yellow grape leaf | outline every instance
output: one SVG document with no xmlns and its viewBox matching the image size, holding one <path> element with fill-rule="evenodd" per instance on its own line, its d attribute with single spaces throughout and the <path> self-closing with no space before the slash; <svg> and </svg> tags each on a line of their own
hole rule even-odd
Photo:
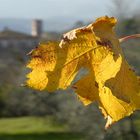
<svg viewBox="0 0 140 140">
<path fill-rule="evenodd" d="M 106 16 L 98 19 L 93 23 L 87 26 L 73 30 L 65 34 L 60 42 L 52 42 L 44 44 L 40 44 L 38 48 L 34 49 L 30 54 L 32 58 L 28 64 L 27 67 L 31 69 L 31 72 L 27 76 L 27 85 L 35 89 L 40 90 L 54 91 L 58 89 L 65 89 L 70 86 L 74 88 L 76 93 L 85 106 L 95 101 L 99 103 L 99 107 L 107 120 L 106 127 L 107 128 L 113 123 L 131 114 L 135 110 L 140 108 L 140 84 L 138 79 L 125 60 L 121 49 L 119 41 L 113 29 L 117 21 L 114 17 L 110 18 Z M 86 68 L 89 73 L 73 84 L 72 82 L 81 68 Z"/>
<path fill-rule="evenodd" d="M 112 78 L 106 81 L 104 85 L 100 85 L 102 86 L 98 88 L 100 89 L 99 93 L 99 99 L 98 99 L 100 106 L 101 110 L 106 113 L 104 114 L 106 118 L 109 116 L 112 118 L 112 122 L 111 123 L 115 122 L 126 116 L 129 116 L 134 110 L 139 109 L 140 109 L 140 83 L 138 79 L 134 73 L 130 68 L 126 61 L 124 60 L 121 66 L 121 68 L 120 70 L 115 77 L 116 78 Z M 111 125 L 110 123 L 109 125 Z M 106 127 L 108 127 L 107 125 Z M 110 109 L 111 108 L 113 109 Z"/>
<path fill-rule="evenodd" d="M 76 83 L 75 84 L 73 87 L 79 98 L 84 104 L 85 105 L 87 105 L 98 99 L 98 97 L 97 99 L 99 93 L 98 88 L 98 84 L 95 80 L 95 76 L 93 72 L 91 72 L 91 73 L 87 75 L 80 80 Z"/>
<path fill-rule="evenodd" d="M 78 28 L 77 33 L 78 38 L 74 39 L 75 40 L 68 41 L 68 39 L 62 39 L 67 41 L 68 42 L 64 43 L 63 48 L 60 48 L 58 43 L 52 43 L 42 44 L 37 48 L 30 53 L 32 57 L 32 59 L 27 66 L 28 67 L 32 69 L 32 72 L 27 75 L 28 81 L 27 79 L 27 84 L 31 87 L 36 89 L 41 90 L 45 89 L 49 91 L 53 91 L 57 89 L 64 89 L 68 87 L 70 85 L 74 78 L 80 68 L 87 65 L 89 61 L 85 61 L 88 56 L 85 54 L 98 47 L 95 40 L 94 34 L 92 34 L 91 30 L 85 30 L 81 34 L 80 29 L 79 30 Z"/>
</svg>

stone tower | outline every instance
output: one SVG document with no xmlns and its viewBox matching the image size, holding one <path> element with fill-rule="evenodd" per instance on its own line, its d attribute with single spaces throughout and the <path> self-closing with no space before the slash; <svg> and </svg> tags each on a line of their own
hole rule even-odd
<svg viewBox="0 0 140 140">
<path fill-rule="evenodd" d="M 42 20 L 33 20 L 32 23 L 32 36 L 38 37 L 41 36 L 42 32 Z"/>
</svg>

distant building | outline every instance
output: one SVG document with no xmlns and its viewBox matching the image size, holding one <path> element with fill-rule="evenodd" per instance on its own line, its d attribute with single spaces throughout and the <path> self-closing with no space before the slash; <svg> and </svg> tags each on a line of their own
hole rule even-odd
<svg viewBox="0 0 140 140">
<path fill-rule="evenodd" d="M 40 20 L 33 20 L 32 23 L 32 30 L 31 35 L 28 34 L 15 31 L 12 30 L 8 28 L 6 28 L 2 31 L 0 33 L 0 47 L 8 47 L 12 46 L 16 47 L 20 46 L 18 47 L 33 47 L 37 46 L 40 41 L 41 36 L 42 32 L 42 21 Z"/>
<path fill-rule="evenodd" d="M 38 36 L 38 37 L 42 35 L 42 21 L 40 20 L 33 20 L 32 23 L 32 36 L 36 36 L 34 37 Z"/>
</svg>

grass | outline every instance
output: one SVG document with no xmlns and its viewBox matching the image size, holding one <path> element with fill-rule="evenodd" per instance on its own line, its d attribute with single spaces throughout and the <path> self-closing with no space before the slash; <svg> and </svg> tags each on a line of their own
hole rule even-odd
<svg viewBox="0 0 140 140">
<path fill-rule="evenodd" d="M 20 118 L 8 118 L 0 119 L 0 140 L 83 140 L 81 134 L 77 133 L 73 133 L 68 131 L 67 127 L 61 124 L 57 123 L 54 119 L 50 117 L 46 118 L 40 117 L 24 117 Z"/>
</svg>

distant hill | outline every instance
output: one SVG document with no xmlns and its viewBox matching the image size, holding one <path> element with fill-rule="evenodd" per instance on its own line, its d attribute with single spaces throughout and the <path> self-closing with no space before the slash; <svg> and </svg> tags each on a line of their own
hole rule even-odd
<svg viewBox="0 0 140 140">
<path fill-rule="evenodd" d="M 5 28 L 9 28 L 13 30 L 22 32 L 29 33 L 31 32 L 31 20 L 21 19 L 0 19 L 0 30 L 3 30 Z"/>
<path fill-rule="evenodd" d="M 63 18 L 65 19 L 59 18 L 53 18 L 51 19 L 47 19 L 43 21 L 44 29 L 44 31 L 55 31 L 60 32 L 68 29 L 72 27 L 76 21 L 76 19 L 72 18 Z M 22 32 L 29 33 L 30 35 L 31 31 L 31 21 L 33 20 L 29 19 L 0 19 L 0 30 L 2 30 L 6 27 L 7 29 L 7 27 L 13 30 L 14 30 Z"/>
</svg>

